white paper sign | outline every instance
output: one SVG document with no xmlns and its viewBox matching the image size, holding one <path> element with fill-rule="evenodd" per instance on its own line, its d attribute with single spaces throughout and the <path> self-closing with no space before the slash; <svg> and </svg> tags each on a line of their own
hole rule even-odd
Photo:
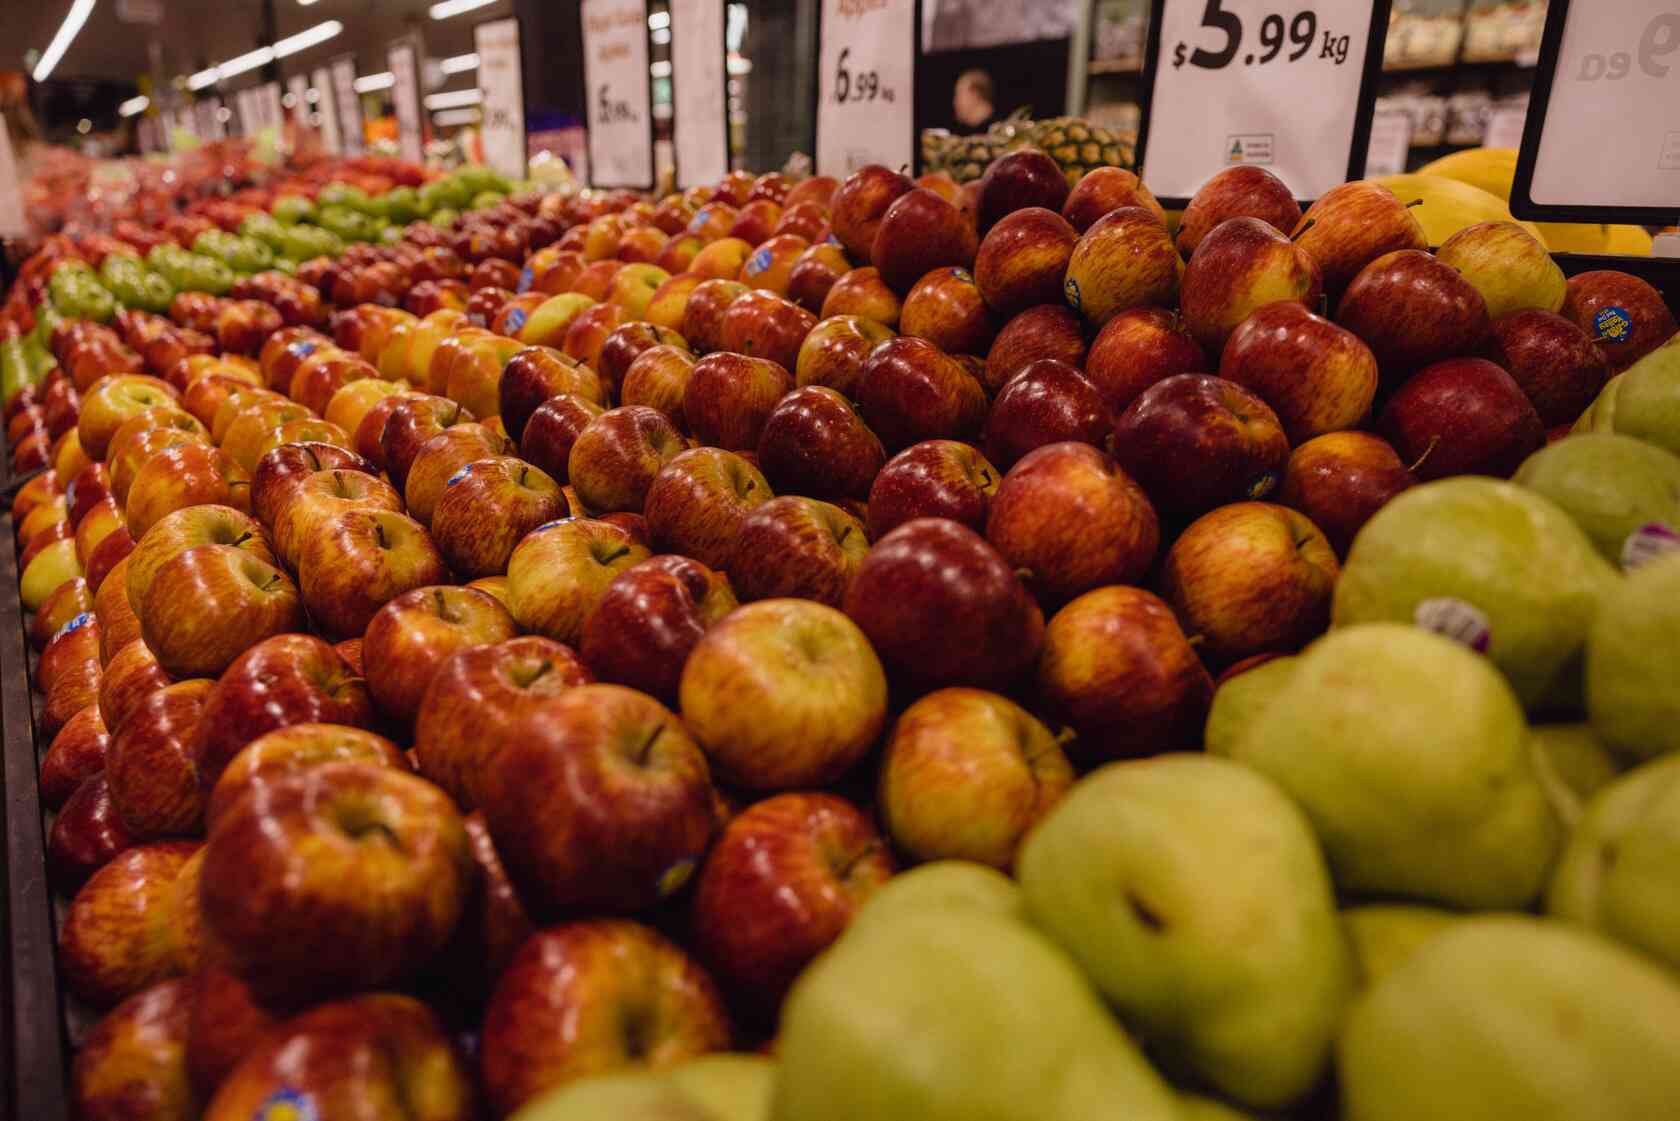
<svg viewBox="0 0 1680 1121">
<path fill-rule="evenodd" d="M 399 42 L 388 49 L 388 64 L 394 78 L 393 97 L 398 125 L 400 153 L 405 160 L 420 162 L 423 158 L 423 135 L 419 83 L 419 63 L 417 51 L 411 42 Z"/>
<path fill-rule="evenodd" d="M 4 119 L 0 119 L 0 237 L 19 237 L 26 233 L 26 228 L 20 183 L 16 160 Z"/>
<path fill-rule="evenodd" d="M 670 7 L 671 24 L 672 100 L 674 108 L 673 138 L 678 186 L 685 187 L 716 182 L 729 172 L 726 55 L 724 36 L 725 0 L 673 0 Z"/>
<path fill-rule="evenodd" d="M 305 74 L 295 74 L 288 78 L 287 90 L 293 100 L 292 111 L 293 122 L 300 128 L 310 127 L 310 105 L 307 99 L 309 80 Z"/>
<path fill-rule="evenodd" d="M 337 111 L 340 140 L 345 154 L 355 156 L 362 154 L 364 148 L 362 115 L 360 97 L 353 88 L 356 76 L 354 56 L 344 56 L 333 61 L 331 65 L 333 104 Z"/>
<path fill-rule="evenodd" d="M 1222 168 L 1243 164 L 1261 165 L 1278 175 L 1300 199 L 1313 199 L 1348 178 L 1373 14 L 1372 0 L 1312 0 L 1284 5 L 1277 0 L 1157 0 L 1161 26 L 1144 155 L 1143 179 L 1161 199 L 1186 199 Z"/>
<path fill-rule="evenodd" d="M 1406 171 L 1412 130 L 1411 115 L 1401 108 L 1377 111 L 1373 116 L 1366 163 L 1366 175 L 1371 176 L 1397 175 Z"/>
<path fill-rule="evenodd" d="M 1577 0 L 1569 7 L 1528 196 L 1535 204 L 1662 209 L 1680 215 L 1680 0 Z"/>
<path fill-rule="evenodd" d="M 1501 106 L 1491 110 L 1483 146 L 1490 148 L 1520 148 L 1527 117 L 1527 103 L 1514 105 Z"/>
<path fill-rule="evenodd" d="M 260 127 L 264 129 L 273 129 L 278 133 L 283 129 L 284 117 L 281 89 L 278 82 L 268 82 L 257 88 L 257 95 L 256 99 L 259 112 Z"/>
<path fill-rule="evenodd" d="M 218 98 L 204 98 L 193 103 L 194 131 L 201 140 L 219 140 L 225 138 L 226 130 L 220 115 L 222 104 Z"/>
<path fill-rule="evenodd" d="M 237 92 L 235 110 L 238 117 L 241 136 L 252 137 L 260 130 L 259 110 L 255 104 L 254 89 L 245 89 Z"/>
<path fill-rule="evenodd" d="M 320 116 L 323 144 L 328 152 L 336 155 L 344 152 L 330 72 L 323 66 L 312 71 L 312 85 L 320 98 L 316 103 L 316 110 Z"/>
<path fill-rule="evenodd" d="M 817 119 L 816 123 L 816 170 L 821 174 L 842 177 L 867 164 L 881 164 L 894 169 L 913 166 L 917 148 L 914 121 L 914 79 L 917 44 L 916 0 L 821 0 Z"/>
<path fill-rule="evenodd" d="M 482 142 L 486 163 L 501 174 L 514 178 L 525 178 L 528 170 L 520 48 L 519 24 L 515 18 L 479 24 L 475 29 L 475 45 L 480 60 L 477 76 L 482 98 Z"/>
<path fill-rule="evenodd" d="M 581 9 L 584 54 L 585 94 L 591 178 L 593 186 L 651 188 L 656 180 L 651 123 L 651 86 L 648 56 L 646 0 L 582 0 Z"/>
</svg>

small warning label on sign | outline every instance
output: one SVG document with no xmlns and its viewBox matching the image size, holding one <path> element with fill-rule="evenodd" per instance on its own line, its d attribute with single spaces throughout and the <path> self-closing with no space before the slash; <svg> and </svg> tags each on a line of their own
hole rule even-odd
<svg viewBox="0 0 1680 1121">
<path fill-rule="evenodd" d="M 1268 133 L 1259 134 L 1235 134 L 1228 136 L 1225 148 L 1225 156 L 1227 164 L 1271 164 L 1274 159 L 1274 134 Z"/>
</svg>

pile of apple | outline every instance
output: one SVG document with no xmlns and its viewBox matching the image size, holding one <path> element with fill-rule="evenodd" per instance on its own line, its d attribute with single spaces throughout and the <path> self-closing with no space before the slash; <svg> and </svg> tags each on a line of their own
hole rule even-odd
<svg viewBox="0 0 1680 1121">
<path fill-rule="evenodd" d="M 1254 1116 L 1669 1121 L 1680 1098 L 1680 756 L 1680 338 L 1657 290 L 1620 272 L 1565 277 L 1520 226 L 1469 226 L 1432 253 L 1406 202 L 1370 182 L 1336 187 L 1305 212 L 1265 170 L 1222 171 L 1173 223 L 1133 174 L 1103 167 L 1071 189 L 1047 155 L 1009 153 L 972 187 L 869 167 L 843 181 L 742 176 L 657 202 L 596 192 L 508 201 L 457 231 L 356 250 L 242 292 L 51 329 L 57 373 L 6 418 L 45 446 L 12 507 L 46 748 L 40 769 L 64 988 L 102 1018 L 79 1040 L 70 1085 L 78 1117 L 226 1121 L 262 1117 L 677 1121 L 1187 1121 Z"/>
</svg>

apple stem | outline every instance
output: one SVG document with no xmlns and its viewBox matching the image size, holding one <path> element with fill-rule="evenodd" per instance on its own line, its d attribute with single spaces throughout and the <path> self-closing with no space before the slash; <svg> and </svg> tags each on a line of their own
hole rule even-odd
<svg viewBox="0 0 1680 1121">
<path fill-rule="evenodd" d="M 253 534 L 249 531 L 245 531 L 230 544 L 237 548 L 252 538 Z"/>
<path fill-rule="evenodd" d="M 319 471 L 321 467 L 319 458 L 312 448 L 305 445 L 305 450 L 314 470 Z"/>
<path fill-rule="evenodd" d="M 1408 209 L 1423 205 L 1425 199 L 1419 198 L 1405 204 Z"/>
<path fill-rule="evenodd" d="M 1419 456 L 1417 460 L 1408 467 L 1408 471 L 1414 473 L 1426 461 L 1436 448 L 1440 442 L 1440 437 L 1437 435 L 1431 438 L 1423 453 Z"/>
<path fill-rule="evenodd" d="M 376 522 L 374 527 L 376 539 L 379 547 L 383 549 L 389 547 L 387 541 L 385 531 L 382 523 Z"/>
<path fill-rule="evenodd" d="M 1317 223 L 1317 218 L 1308 218 L 1302 225 L 1291 237 L 1291 241 L 1296 241 Z"/>
<path fill-rule="evenodd" d="M 459 622 L 446 600 L 443 588 L 439 587 L 435 590 L 434 595 L 437 613 L 439 618 L 447 622 Z"/>
<path fill-rule="evenodd" d="M 1201 646 L 1205 641 L 1205 635 L 1198 633 L 1186 637 L 1187 644 L 1193 647 Z"/>
<path fill-rule="evenodd" d="M 863 861 L 876 853 L 881 847 L 880 842 L 871 842 L 858 851 L 835 870 L 837 878 L 843 881 L 848 879 L 853 870 Z"/>
<path fill-rule="evenodd" d="M 664 726 L 661 724 L 653 729 L 651 733 L 641 745 L 636 754 L 636 762 L 640 765 L 645 765 L 652 747 L 664 730 Z"/>
</svg>

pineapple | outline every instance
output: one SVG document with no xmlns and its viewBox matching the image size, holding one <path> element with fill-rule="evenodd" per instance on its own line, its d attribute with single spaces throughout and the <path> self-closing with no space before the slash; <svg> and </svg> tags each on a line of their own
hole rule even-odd
<svg viewBox="0 0 1680 1121">
<path fill-rule="evenodd" d="M 1064 117 L 1035 121 L 1028 118 L 1025 110 L 1020 110 L 979 136 L 958 137 L 932 131 L 923 135 L 924 164 L 930 170 L 946 170 L 961 184 L 980 178 L 995 159 L 1009 151 L 1028 145 L 1044 150 L 1059 164 L 1072 186 L 1094 167 L 1111 165 L 1130 168 L 1135 161 L 1135 136 L 1097 127 L 1080 118 Z"/>
</svg>

